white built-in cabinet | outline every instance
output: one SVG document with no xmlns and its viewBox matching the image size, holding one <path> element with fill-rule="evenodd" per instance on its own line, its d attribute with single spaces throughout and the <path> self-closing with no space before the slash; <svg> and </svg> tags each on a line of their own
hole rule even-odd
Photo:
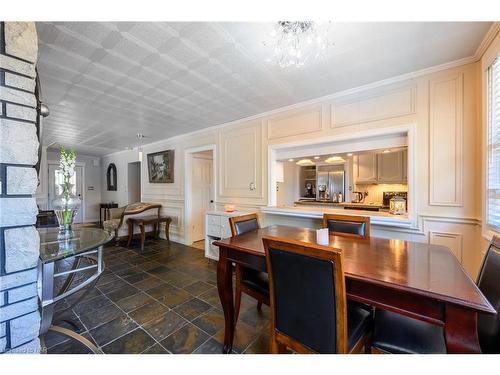
<svg viewBox="0 0 500 375">
<path fill-rule="evenodd" d="M 260 121 L 246 123 L 241 126 L 224 128 L 220 133 L 220 172 L 219 196 L 223 198 L 262 198 L 263 194 L 262 183 L 262 125 Z"/>
<path fill-rule="evenodd" d="M 357 155 L 354 158 L 354 172 L 356 184 L 391 183 L 406 183 L 407 179 L 407 151 L 404 150 L 386 153 L 376 152 L 370 152 Z"/>
<path fill-rule="evenodd" d="M 205 240 L 205 257 L 215 260 L 218 260 L 219 256 L 219 250 L 217 246 L 213 245 L 213 241 L 231 237 L 231 230 L 229 222 L 229 218 L 232 217 L 240 216 L 249 214 L 251 212 L 236 211 L 232 212 L 216 211 L 207 211 L 205 217 L 205 231 L 206 235 Z"/>
</svg>

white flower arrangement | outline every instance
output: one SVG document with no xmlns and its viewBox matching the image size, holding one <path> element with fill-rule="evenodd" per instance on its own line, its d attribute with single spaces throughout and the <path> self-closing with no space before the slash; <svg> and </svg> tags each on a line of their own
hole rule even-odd
<svg viewBox="0 0 500 375">
<path fill-rule="evenodd" d="M 71 222 L 73 215 L 70 211 L 68 205 L 71 195 L 71 177 L 74 175 L 75 171 L 76 155 L 74 149 L 70 147 L 69 152 L 65 150 L 64 146 L 60 146 L 60 169 L 62 170 L 63 178 L 63 183 L 62 187 L 63 189 L 62 196 L 64 205 L 63 212 L 63 224 L 71 224 Z"/>
</svg>

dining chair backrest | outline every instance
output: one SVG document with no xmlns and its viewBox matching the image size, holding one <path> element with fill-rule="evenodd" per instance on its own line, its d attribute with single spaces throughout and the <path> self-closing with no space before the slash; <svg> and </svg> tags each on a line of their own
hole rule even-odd
<svg viewBox="0 0 500 375">
<path fill-rule="evenodd" d="M 496 310 L 497 314 L 493 315 L 480 314 L 478 317 L 478 332 L 481 348 L 484 353 L 500 353 L 500 237 L 494 236 L 491 242 L 482 264 L 477 283 L 478 287 Z"/>
<path fill-rule="evenodd" d="M 347 353 L 347 322 L 345 281 L 342 265 L 342 251 L 329 247 L 281 238 L 264 236 L 263 240 L 266 254 L 267 269 L 269 274 L 271 317 L 271 333 L 276 341 L 300 353 Z"/>
<path fill-rule="evenodd" d="M 370 238 L 370 218 L 362 216 L 339 215 L 333 214 L 324 214 L 323 219 L 323 228 L 328 228 L 330 234 L 362 238 Z"/>
<path fill-rule="evenodd" d="M 259 228 L 259 224 L 257 214 L 253 213 L 251 214 L 234 217 L 230 217 L 229 219 L 231 230 L 232 236 L 242 234 Z"/>
</svg>

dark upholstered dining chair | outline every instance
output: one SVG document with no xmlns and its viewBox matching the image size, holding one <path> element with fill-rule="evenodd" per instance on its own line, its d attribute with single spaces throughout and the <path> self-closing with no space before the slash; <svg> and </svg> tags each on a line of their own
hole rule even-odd
<svg viewBox="0 0 500 375">
<path fill-rule="evenodd" d="M 443 328 L 432 324 L 420 321 L 387 311 L 377 310 L 375 316 L 374 337 L 372 347 L 372 353 L 418 354 L 431 353 L 435 354 L 447 352 Z M 496 315 L 479 314 L 477 326 L 479 341 L 483 353 L 500 353 L 500 237 L 494 236 L 486 253 L 477 281 L 477 286 L 497 311 Z"/>
<path fill-rule="evenodd" d="M 320 245 L 273 237 L 263 237 L 270 283 L 271 323 L 271 331 L 270 348 L 272 353 L 283 353 L 287 347 L 299 353 L 345 353 L 360 352 L 362 348 L 369 349 L 369 339 L 372 320 L 370 312 L 355 304 L 347 303 L 344 272 L 341 250 Z"/>
<path fill-rule="evenodd" d="M 360 238 L 370 238 L 370 217 L 345 215 L 329 214 L 323 214 L 323 228 L 328 228 L 330 234 Z"/>
<path fill-rule="evenodd" d="M 269 286 L 268 275 L 266 272 L 262 272 L 245 267 L 240 265 L 236 265 L 235 276 L 236 276 L 235 295 L 235 306 L 234 310 L 235 316 L 235 325 L 238 319 L 241 302 L 242 292 L 254 298 L 258 301 L 257 307 L 260 311 L 263 303 L 269 306 Z M 259 229 L 259 224 L 257 214 L 249 214 L 236 217 L 230 217 L 229 219 L 232 236 L 240 235 L 253 230 Z"/>
</svg>

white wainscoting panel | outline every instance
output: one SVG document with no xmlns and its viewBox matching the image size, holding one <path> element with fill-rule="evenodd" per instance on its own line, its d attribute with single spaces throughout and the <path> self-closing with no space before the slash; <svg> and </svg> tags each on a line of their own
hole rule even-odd
<svg viewBox="0 0 500 375">
<path fill-rule="evenodd" d="M 262 123 L 260 121 L 243 124 L 243 126 L 233 127 L 223 129 L 220 133 L 220 155 L 218 172 L 219 174 L 219 196 L 231 198 L 262 198 L 263 192 L 262 181 L 263 177 L 262 158 Z"/>
<path fill-rule="evenodd" d="M 458 233 L 440 232 L 431 230 L 429 233 L 429 242 L 430 244 L 446 246 L 450 249 L 462 264 L 462 234 Z"/>
<path fill-rule="evenodd" d="M 323 122 L 323 113 L 322 104 L 310 107 L 295 112 L 277 115 L 268 119 L 267 124 L 268 131 L 267 136 L 268 140 L 272 140 L 290 136 L 317 132 L 322 130 Z"/>
<path fill-rule="evenodd" d="M 429 102 L 429 187 L 430 191 L 429 204 L 440 206 L 463 206 L 462 188 L 463 150 L 463 74 L 454 75 L 430 80 Z"/>
<path fill-rule="evenodd" d="M 389 91 L 381 92 L 360 98 L 358 97 L 331 104 L 331 127 L 336 128 L 366 122 L 408 115 L 415 113 L 416 86 L 412 86 Z"/>
</svg>

